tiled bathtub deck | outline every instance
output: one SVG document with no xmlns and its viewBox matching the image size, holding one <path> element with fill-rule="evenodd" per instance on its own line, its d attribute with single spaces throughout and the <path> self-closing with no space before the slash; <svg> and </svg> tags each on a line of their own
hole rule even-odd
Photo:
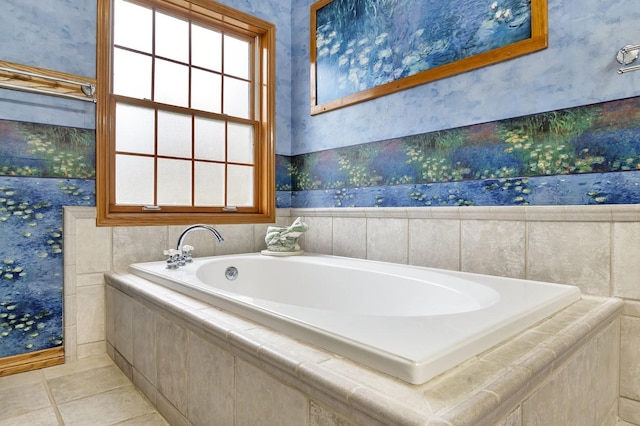
<svg viewBox="0 0 640 426">
<path fill-rule="evenodd" d="M 106 354 L 44 369 L 0 378 L 0 426 L 35 425 L 39 426 L 70 425 L 94 426 L 107 425 L 140 425 L 159 426 L 168 424 L 148 401 L 113 363 Z"/>
</svg>

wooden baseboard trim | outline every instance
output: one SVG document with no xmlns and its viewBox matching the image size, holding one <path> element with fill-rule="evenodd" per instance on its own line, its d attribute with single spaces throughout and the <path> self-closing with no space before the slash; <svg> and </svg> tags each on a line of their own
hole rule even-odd
<svg viewBox="0 0 640 426">
<path fill-rule="evenodd" d="M 6 376 L 14 374 L 43 368 L 65 363 L 64 362 L 64 346 L 39 351 L 7 357 L 0 359 L 0 377 Z"/>
</svg>

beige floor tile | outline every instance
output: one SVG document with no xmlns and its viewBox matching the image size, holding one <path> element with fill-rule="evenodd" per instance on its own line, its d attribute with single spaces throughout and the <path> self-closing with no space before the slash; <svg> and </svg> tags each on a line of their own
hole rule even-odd
<svg viewBox="0 0 640 426">
<path fill-rule="evenodd" d="M 44 377 L 43 370 L 36 370 L 34 371 L 25 372 L 2 377 L 0 377 L 0 389 L 4 389 L 15 386 L 23 386 L 29 383 L 35 383 L 42 382 Z"/>
<path fill-rule="evenodd" d="M 128 386 L 80 399 L 75 400 L 58 406 L 61 415 L 66 426 L 84 426 L 89 425 L 96 426 L 117 424 L 124 421 L 153 413 L 155 409 L 132 386 Z"/>
<path fill-rule="evenodd" d="M 0 389 L 0 400 L 2 403 L 2 408 L 0 417 L 5 418 L 9 418 L 25 414 L 29 412 L 45 408 L 52 406 L 51 405 L 44 383 L 29 383 L 22 386 L 16 385 Z"/>
<path fill-rule="evenodd" d="M 48 380 L 48 384 L 56 403 L 59 404 L 122 387 L 131 385 L 131 383 L 121 371 L 115 365 L 89 370 L 70 375 Z"/>
<path fill-rule="evenodd" d="M 33 411 L 14 417 L 6 418 L 3 416 L 0 420 L 0 426 L 34 425 L 41 426 L 57 426 L 61 425 L 52 406 L 38 410 Z"/>
</svg>

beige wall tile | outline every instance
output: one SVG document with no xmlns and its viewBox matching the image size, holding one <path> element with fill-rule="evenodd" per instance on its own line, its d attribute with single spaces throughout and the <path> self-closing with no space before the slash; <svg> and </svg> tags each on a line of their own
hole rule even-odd
<svg viewBox="0 0 640 426">
<path fill-rule="evenodd" d="M 569 359 L 567 363 L 562 366 L 526 400 L 522 403 L 522 424 L 561 425 L 567 424 L 586 425 L 599 425 L 606 421 L 617 399 L 618 379 L 618 365 L 619 353 L 618 349 L 619 323 L 615 321 L 607 327 Z"/>
<path fill-rule="evenodd" d="M 353 424 L 351 422 L 317 404 L 313 401 L 311 401 L 310 410 L 310 426 L 350 426 Z"/>
<path fill-rule="evenodd" d="M 77 310 L 77 300 L 76 302 L 77 294 L 69 295 L 65 292 L 63 300 L 64 304 L 63 306 L 63 310 L 64 326 L 67 327 L 72 326 L 76 326 L 78 317 Z"/>
<path fill-rule="evenodd" d="M 365 259 L 367 255 L 366 253 L 367 239 L 367 227 L 365 218 L 333 218 L 333 255 L 356 258 Z"/>
<path fill-rule="evenodd" d="M 187 414 L 187 352 L 185 349 L 187 346 L 187 334 L 186 330 L 161 316 L 157 316 L 156 321 L 156 349 L 157 369 L 158 373 L 157 378 L 157 387 L 159 392 L 177 409 L 183 414 Z"/>
<path fill-rule="evenodd" d="M 612 273 L 613 281 L 613 295 L 617 297 L 622 297 L 636 299 L 640 299 L 640 223 L 636 222 L 630 223 L 614 223 L 613 228 Z"/>
<path fill-rule="evenodd" d="M 104 341 L 105 337 L 105 291 L 104 286 L 89 286 L 87 287 L 79 287 L 77 290 L 76 299 L 78 320 L 77 321 L 77 343 L 82 344 L 99 341 Z"/>
<path fill-rule="evenodd" d="M 77 354 L 77 336 L 76 325 L 71 326 L 64 326 L 64 348 L 65 362 L 74 361 L 78 359 Z"/>
<path fill-rule="evenodd" d="M 288 426 L 304 426 L 309 424 L 309 402 L 302 393 L 279 382 L 261 370 L 238 358 L 236 364 L 236 425 L 243 426 L 265 424 Z"/>
<path fill-rule="evenodd" d="M 576 285 L 586 294 L 608 296 L 610 292 L 610 223 L 568 222 L 534 222 L 529 224 L 528 241 L 528 254 L 527 258 L 528 270 L 527 279 Z"/>
<path fill-rule="evenodd" d="M 130 297 L 119 291 L 116 291 L 114 301 L 114 338 L 113 345 L 116 350 L 125 358 L 127 362 L 131 363 L 133 356 L 133 301 Z"/>
<path fill-rule="evenodd" d="M 461 271 L 518 278 L 524 278 L 525 272 L 525 224 L 521 222 L 508 222 L 471 220 L 461 222 Z"/>
<path fill-rule="evenodd" d="M 592 395 L 598 395 L 594 402 L 597 424 L 605 424 L 613 407 L 616 403 L 619 394 L 620 382 L 620 321 L 617 320 L 601 333 L 595 340 L 592 348 L 588 347 L 584 350 L 589 354 L 594 357 L 594 366 L 589 375 L 593 378 L 590 387 Z M 584 392 L 577 389 L 576 392 Z"/>
<path fill-rule="evenodd" d="M 409 222 L 409 259 L 408 263 L 412 265 L 423 266 L 453 270 L 460 270 L 460 222 L 456 220 L 411 219 Z"/>
<path fill-rule="evenodd" d="M 621 322 L 620 357 L 620 395 L 624 397 L 640 401 L 640 318 L 627 316 L 623 316 Z"/>
<path fill-rule="evenodd" d="M 569 376 L 567 368 L 563 368 L 558 372 L 554 373 L 552 377 L 522 404 L 522 422 L 526 425 L 568 425 L 568 411 L 566 405 L 567 402 L 566 397 L 569 391 Z"/>
<path fill-rule="evenodd" d="M 136 370 L 142 374 L 149 383 L 155 386 L 157 382 L 156 347 L 156 314 L 141 304 L 139 303 L 134 303 L 133 308 L 132 315 L 134 327 L 133 328 L 133 354 L 132 363 Z"/>
<path fill-rule="evenodd" d="M 300 238 L 299 243 L 302 249 L 311 253 L 332 254 L 332 238 L 333 234 L 332 227 L 332 218 L 328 217 L 303 217 L 302 220 L 309 226 L 309 230 Z"/>
<path fill-rule="evenodd" d="M 117 296 L 116 294 L 117 290 L 110 286 L 106 286 L 105 293 L 105 308 L 106 312 L 105 329 L 105 340 L 115 346 L 115 318 L 116 314 L 115 307 L 115 300 Z"/>
<path fill-rule="evenodd" d="M 157 402 L 156 407 L 162 416 L 168 421 L 171 426 L 191 426 L 188 421 L 186 417 L 173 406 L 170 401 L 165 398 L 161 393 L 157 393 Z"/>
<path fill-rule="evenodd" d="M 106 353 L 106 342 L 104 340 L 83 344 L 77 344 L 77 359 L 89 358 L 104 354 Z"/>
<path fill-rule="evenodd" d="M 157 404 L 157 391 L 156 387 L 145 378 L 135 367 L 132 371 L 132 382 L 136 387 L 151 403 L 155 407 Z"/>
<path fill-rule="evenodd" d="M 499 422 L 496 426 L 520 426 L 522 425 L 522 421 L 521 408 L 517 407 L 514 411 L 509 414 L 506 418 Z"/>
<path fill-rule="evenodd" d="M 209 343 L 193 333 L 189 333 L 189 340 L 188 396 L 189 406 L 188 420 L 194 425 L 211 426 L 218 425 L 222 426 L 234 424 L 234 398 L 235 394 L 234 377 L 234 359 L 232 355 Z"/>
<path fill-rule="evenodd" d="M 76 287 L 91 286 L 100 285 L 104 285 L 104 274 L 105 270 L 101 272 L 97 273 L 81 274 L 76 276 Z"/>
<path fill-rule="evenodd" d="M 215 255 L 248 253 L 256 251 L 255 247 L 254 228 L 252 224 L 246 225 L 226 225 L 216 226 L 216 230 L 217 228 L 225 240 L 221 243 L 216 243 L 215 248 Z M 215 240 L 214 235 L 209 234 L 210 238 Z"/>
<path fill-rule="evenodd" d="M 408 262 L 408 219 L 380 218 L 367 218 L 367 259 L 404 264 Z"/>
<path fill-rule="evenodd" d="M 111 236 L 111 228 L 105 227 L 97 227 L 94 219 L 78 219 L 75 224 L 76 227 L 75 240 L 76 269 L 78 274 L 109 271 L 111 268 L 111 247 L 112 243 Z"/>
<path fill-rule="evenodd" d="M 154 227 L 141 226 L 143 227 L 113 227 L 113 269 L 116 271 L 126 271 L 129 265 L 133 263 L 162 260 L 164 260 L 163 251 L 169 248 L 174 248 L 176 242 L 169 243 L 167 236 L 168 232 L 166 226 Z"/>
<path fill-rule="evenodd" d="M 624 398 L 620 398 L 619 403 L 619 410 L 618 414 L 620 419 L 626 422 L 628 422 L 634 425 L 640 425 L 640 401 L 632 400 Z"/>
<path fill-rule="evenodd" d="M 623 310 L 623 315 L 626 315 L 636 317 L 640 317 L 640 301 L 626 300 L 625 301 L 625 302 Z"/>
</svg>

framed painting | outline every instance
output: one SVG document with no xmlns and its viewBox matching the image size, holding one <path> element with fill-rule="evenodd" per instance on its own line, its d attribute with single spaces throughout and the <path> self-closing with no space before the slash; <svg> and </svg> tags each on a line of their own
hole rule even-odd
<svg viewBox="0 0 640 426">
<path fill-rule="evenodd" d="M 311 79 L 311 114 L 315 115 L 500 62 L 546 48 L 548 44 L 546 0 L 360 0 L 321 0 L 311 5 L 311 35 L 310 39 Z"/>
</svg>

